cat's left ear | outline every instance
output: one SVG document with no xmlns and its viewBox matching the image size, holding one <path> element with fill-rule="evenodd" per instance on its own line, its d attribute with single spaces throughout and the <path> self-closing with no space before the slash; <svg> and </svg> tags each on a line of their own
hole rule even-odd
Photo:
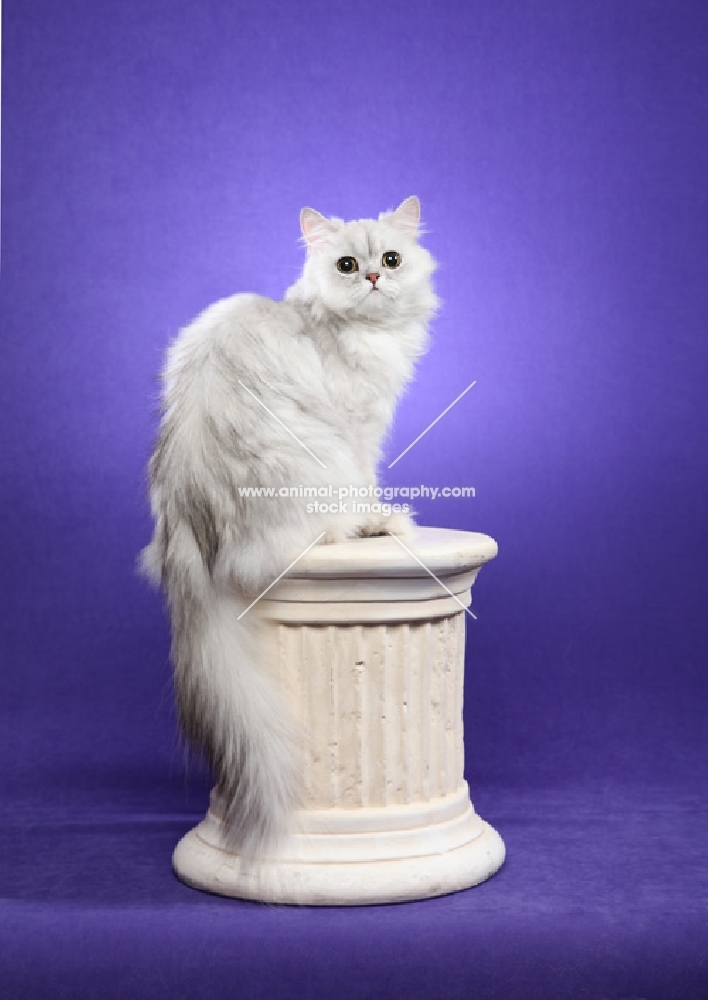
<svg viewBox="0 0 708 1000">
<path fill-rule="evenodd" d="M 420 202 L 417 196 L 413 195 L 405 199 L 389 217 L 389 221 L 395 226 L 401 230 L 408 233 L 413 236 L 417 234 L 420 223 L 420 217 L 421 213 Z"/>
<path fill-rule="evenodd" d="M 306 207 L 300 212 L 300 221 L 302 236 L 309 249 L 314 250 L 328 243 L 329 239 L 336 231 L 336 226 L 328 219 L 313 209 Z"/>
</svg>

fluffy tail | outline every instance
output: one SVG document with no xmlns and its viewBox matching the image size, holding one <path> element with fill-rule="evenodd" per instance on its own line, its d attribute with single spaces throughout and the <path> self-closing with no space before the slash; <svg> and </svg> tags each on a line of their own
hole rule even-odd
<svg viewBox="0 0 708 1000">
<path fill-rule="evenodd" d="M 298 758 L 297 732 L 280 692 L 259 662 L 259 620 L 256 607 L 237 620 L 247 604 L 215 586 L 201 559 L 189 529 L 185 529 L 180 546 L 173 535 L 170 550 L 182 549 L 178 566 L 169 557 L 163 561 L 163 573 L 172 621 L 172 656 L 178 712 L 186 737 L 204 751 L 217 777 L 217 789 L 224 805 L 223 831 L 228 847 L 249 859 L 267 856 L 284 836 L 298 798 L 297 762 Z M 154 553 L 148 548 L 143 557 L 143 568 L 154 577 Z"/>
</svg>

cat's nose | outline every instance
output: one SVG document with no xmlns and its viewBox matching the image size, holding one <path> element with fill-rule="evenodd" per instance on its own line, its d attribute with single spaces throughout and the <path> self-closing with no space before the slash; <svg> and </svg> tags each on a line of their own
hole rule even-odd
<svg viewBox="0 0 708 1000">
<path fill-rule="evenodd" d="M 376 283 L 380 276 L 380 273 L 371 272 L 366 274 L 366 278 L 371 281 L 372 284 L 375 288 Z"/>
</svg>

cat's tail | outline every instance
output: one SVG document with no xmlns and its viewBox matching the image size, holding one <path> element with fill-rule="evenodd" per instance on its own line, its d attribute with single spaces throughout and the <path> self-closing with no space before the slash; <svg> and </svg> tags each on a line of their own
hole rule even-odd
<svg viewBox="0 0 708 1000">
<path fill-rule="evenodd" d="M 187 739 L 204 751 L 216 775 L 218 793 L 224 809 L 222 830 L 227 846 L 249 860 L 267 856 L 284 837 L 299 796 L 297 731 L 279 688 L 264 669 L 259 640 L 261 626 L 256 607 L 239 617 L 249 604 L 215 585 L 202 560 L 190 529 L 185 526 L 172 535 L 170 548 L 174 558 L 163 561 L 163 582 L 166 587 L 172 622 L 172 657 L 177 704 L 182 726 Z M 153 554 L 148 547 L 143 557 L 143 568 L 150 574 Z M 175 551 L 182 551 L 178 563 L 174 559 Z"/>
</svg>

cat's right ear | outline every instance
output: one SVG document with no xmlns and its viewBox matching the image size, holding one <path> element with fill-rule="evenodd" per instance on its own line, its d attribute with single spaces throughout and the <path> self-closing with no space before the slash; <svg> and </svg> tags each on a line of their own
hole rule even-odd
<svg viewBox="0 0 708 1000">
<path fill-rule="evenodd" d="M 336 232 L 336 228 L 331 221 L 313 209 L 306 207 L 300 212 L 300 223 L 303 239 L 309 250 L 314 251 L 328 243 L 331 235 Z"/>
</svg>

